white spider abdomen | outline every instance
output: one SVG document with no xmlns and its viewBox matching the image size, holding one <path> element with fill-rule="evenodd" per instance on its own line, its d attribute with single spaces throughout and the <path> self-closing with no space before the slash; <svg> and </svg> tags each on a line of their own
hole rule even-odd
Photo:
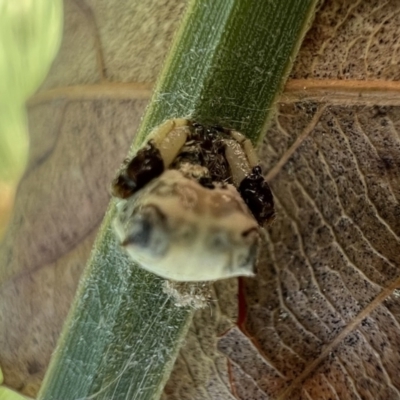
<svg viewBox="0 0 400 400">
<path fill-rule="evenodd" d="M 120 202 L 118 216 L 114 222 L 114 227 L 121 242 L 132 259 L 137 262 L 144 268 L 162 277 L 179 281 L 199 281 L 214 280 L 237 276 L 253 276 L 259 249 L 260 238 L 258 225 L 234 186 L 226 185 L 211 189 L 205 188 L 192 179 L 188 179 L 179 170 L 167 170 L 160 177 L 155 179 L 135 195 Z"/>
</svg>

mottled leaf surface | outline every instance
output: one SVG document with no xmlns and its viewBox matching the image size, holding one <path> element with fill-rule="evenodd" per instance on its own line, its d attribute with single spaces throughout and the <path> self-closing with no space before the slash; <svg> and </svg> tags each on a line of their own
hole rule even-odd
<svg viewBox="0 0 400 400">
<path fill-rule="evenodd" d="M 28 104 L 31 144 L 29 165 L 19 187 L 13 219 L 0 248 L 0 362 L 6 384 L 27 395 L 35 396 L 39 388 L 89 254 L 110 198 L 109 185 L 117 169 L 127 153 L 151 92 L 151 85 L 155 80 L 185 5 L 183 1 L 110 2 L 106 1 L 86 2 L 67 0 L 64 6 L 65 17 L 64 36 L 60 52 L 47 79 L 40 90 Z"/>
<path fill-rule="evenodd" d="M 259 154 L 276 199 L 277 219 L 267 233 L 257 279 L 245 279 L 239 297 L 238 318 L 217 289 L 219 301 L 196 315 L 193 326 L 164 394 L 164 400 L 180 399 L 291 399 L 336 399 L 400 399 L 400 289 L 400 179 L 399 164 L 400 147 L 399 86 L 395 80 L 399 77 L 399 26 L 400 4 L 396 2 L 357 1 L 326 1 L 303 43 L 273 123 L 266 136 Z M 215 327 L 215 337 L 209 332 L 211 324 Z"/>
<path fill-rule="evenodd" d="M 231 280 L 214 284 L 214 298 L 209 307 L 197 313 L 163 395 L 163 400 L 206 399 L 316 399 L 400 399 L 400 289 L 400 188 L 400 139 L 399 30 L 400 2 L 326 0 L 302 46 L 274 120 L 258 153 L 276 198 L 277 219 L 267 233 L 256 279 L 241 280 Z M 0 327 L 0 362 L 8 385 L 33 396 L 37 392 L 109 198 L 108 183 L 130 144 L 170 40 L 184 6 L 183 2 L 151 1 L 140 7 L 128 1 L 65 2 L 65 34 L 61 51 L 44 86 L 30 103 L 31 161 L 20 187 L 13 222 L 1 248 Z"/>
</svg>

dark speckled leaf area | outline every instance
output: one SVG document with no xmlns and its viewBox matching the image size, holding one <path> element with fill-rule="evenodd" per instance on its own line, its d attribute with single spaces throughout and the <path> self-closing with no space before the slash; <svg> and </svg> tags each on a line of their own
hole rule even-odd
<svg viewBox="0 0 400 400">
<path fill-rule="evenodd" d="M 90 399 L 239 400 L 400 400 L 400 72 L 400 5 L 398 1 L 354 0 L 326 0 L 319 6 L 310 30 L 305 34 L 311 20 L 308 14 L 315 2 L 299 1 L 193 1 L 180 32 L 178 25 L 187 3 L 179 0 L 111 1 L 65 1 L 65 30 L 62 48 L 44 85 L 28 104 L 31 139 L 31 161 L 19 189 L 12 223 L 0 249 L 0 363 L 6 385 L 35 398 L 42 384 L 42 399 Z M 117 246 L 109 225 L 114 211 L 112 206 L 100 228 L 110 196 L 109 186 L 138 129 L 136 144 L 141 144 L 149 132 L 167 118 L 186 117 L 239 130 L 258 143 L 262 169 L 275 197 L 276 219 L 267 229 L 256 278 L 220 281 L 213 285 L 209 307 L 198 311 L 178 308 L 161 293 L 161 281 L 133 266 Z M 90 253 L 92 257 L 61 337 L 62 327 Z M 169 57 L 167 52 L 176 29 L 179 33 Z M 57 344 L 48 378 L 41 384 Z M 297 39 L 306 34 L 296 58 Z M 290 74 L 283 92 L 278 95 L 286 74 Z M 153 86 L 156 92 L 146 111 Z M 277 99 L 276 114 L 271 112 Z"/>
<path fill-rule="evenodd" d="M 239 285 L 239 308 L 236 323 L 228 324 L 232 314 L 223 285 L 214 286 L 220 301 L 211 312 L 204 310 L 196 314 L 188 337 L 166 389 L 165 400 L 212 398 L 255 400 L 365 400 L 400 399 L 400 116 L 399 53 L 392 50 L 399 34 L 400 8 L 396 2 L 378 3 L 374 1 L 349 2 L 333 0 L 324 3 L 304 41 L 271 125 L 263 141 L 259 154 L 274 195 L 277 218 L 268 230 L 257 279 L 245 279 Z M 178 378 L 191 373 L 181 384 Z M 214 328 L 215 338 L 209 333 Z"/>
<path fill-rule="evenodd" d="M 44 161 L 63 162 L 62 173 L 80 188 L 81 201 L 70 203 L 66 207 L 52 208 L 51 228 L 53 235 L 46 235 L 46 218 L 36 222 L 44 234 L 31 241 L 24 237 L 28 247 L 38 249 L 50 265 L 62 253 L 67 258 L 75 243 L 88 235 L 88 225 L 95 231 L 99 225 L 101 213 L 91 213 L 98 192 L 87 189 L 98 186 L 103 206 L 111 180 L 106 180 L 128 153 L 127 138 L 135 139 L 135 145 L 140 145 L 152 129 L 167 119 L 189 117 L 196 121 L 238 130 L 256 143 L 261 140 L 278 94 L 282 89 L 296 53 L 314 15 L 316 0 L 303 0 L 256 2 L 249 0 L 230 0 L 218 2 L 212 0 L 190 1 L 155 87 L 153 96 L 137 132 L 139 110 L 143 109 L 150 85 L 155 79 L 155 71 L 165 55 L 164 35 L 173 32 L 169 19 L 175 21 L 182 5 L 147 0 L 143 2 L 85 2 L 66 1 L 66 18 L 79 14 L 80 19 L 70 19 L 69 34 L 64 44 L 73 47 L 79 37 L 88 52 L 87 57 L 82 56 L 82 51 L 61 52 L 47 81 L 30 104 L 37 113 L 46 112 L 50 120 L 51 132 L 42 119 L 41 126 L 51 139 L 47 150 L 37 144 L 36 173 L 41 168 L 49 183 L 34 201 L 37 211 L 47 215 L 43 201 L 57 175 Z M 163 292 L 161 279 L 135 266 L 119 246 L 110 228 L 115 209 L 112 201 L 99 230 L 64 327 L 58 338 L 59 324 L 52 332 L 52 345 L 57 339 L 57 345 L 38 395 L 41 400 L 76 399 L 156 399 L 160 397 L 192 320 L 193 309 L 178 306 Z M 47 357 L 35 380 L 22 368 L 13 367 L 8 353 L 8 370 L 23 369 L 23 379 L 15 379 L 25 393 L 35 393 L 48 361 Z M 79 165 L 74 164 L 74 151 L 85 138 Z M 74 235 L 58 218 L 57 213 L 77 229 Z M 97 167 L 106 173 L 96 172 L 96 180 L 83 172 Z M 51 321 L 53 298 L 45 310 L 47 321 Z M 21 257 L 21 262 L 30 266 L 29 252 Z M 67 198 L 69 187 L 61 185 L 63 200 Z M 22 218 L 19 222 L 29 230 L 33 225 Z M 101 149 L 110 143 L 110 154 L 103 155 Z M 52 247 L 52 238 L 60 236 L 66 240 L 57 240 Z M 11 235 L 7 242 L 15 254 Z M 68 127 L 69 135 L 62 135 L 64 126 Z M 41 260 L 38 256 L 35 268 L 40 268 Z M 22 307 L 26 316 L 32 316 L 26 308 Z M 23 271 L 24 267 L 18 262 L 16 268 Z M 68 156 L 58 159 L 55 154 Z M 235 292 L 229 292 L 235 301 Z"/>
</svg>

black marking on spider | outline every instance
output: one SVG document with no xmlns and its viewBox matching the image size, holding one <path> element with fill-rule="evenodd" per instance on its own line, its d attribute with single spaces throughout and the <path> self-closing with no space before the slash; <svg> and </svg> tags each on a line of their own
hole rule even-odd
<svg viewBox="0 0 400 400">
<path fill-rule="evenodd" d="M 144 268 L 165 278 L 180 281 L 196 281 L 213 280 L 237 276 L 254 276 L 261 241 L 260 228 L 269 224 L 274 219 L 274 205 L 272 193 L 262 174 L 251 142 L 239 132 L 218 126 L 207 126 L 184 119 L 167 120 L 151 133 L 146 143 L 132 159 L 125 161 L 113 183 L 113 195 L 123 200 L 117 203 L 117 214 L 113 224 L 118 238 L 132 259 Z"/>
<path fill-rule="evenodd" d="M 202 186 L 209 189 L 215 188 L 215 183 L 234 184 L 231 167 L 235 160 L 228 161 L 226 154 L 227 142 L 232 140 L 232 130 L 218 126 L 205 126 L 197 122 L 187 121 L 187 136 L 184 144 L 168 168 L 184 171 L 184 175 L 196 180 Z M 126 199 L 141 189 L 149 182 L 163 173 L 166 168 L 160 150 L 151 138 L 137 153 L 131 160 L 126 161 L 113 183 L 113 196 Z M 268 184 L 263 177 L 260 168 L 257 164 L 251 168 L 243 179 L 235 186 L 260 225 L 263 226 L 274 218 L 274 207 L 273 196 Z M 203 167 L 202 171 L 197 171 L 189 166 L 198 166 Z M 245 142 L 249 145 L 249 140 L 244 138 L 240 133 L 236 132 L 241 138 Z"/>
<path fill-rule="evenodd" d="M 130 160 L 126 160 L 122 169 L 113 182 L 113 196 L 124 199 L 129 197 L 142 188 L 153 179 L 161 174 L 164 170 L 163 160 L 159 151 L 152 141 L 149 141 L 144 147 L 140 149 L 135 156 Z"/>
<path fill-rule="evenodd" d="M 262 176 L 260 167 L 257 166 L 252 168 L 252 173 L 246 176 L 240 183 L 238 190 L 247 205 L 260 225 L 263 226 L 269 221 L 274 218 L 274 205 L 272 193 L 268 184 Z"/>
</svg>

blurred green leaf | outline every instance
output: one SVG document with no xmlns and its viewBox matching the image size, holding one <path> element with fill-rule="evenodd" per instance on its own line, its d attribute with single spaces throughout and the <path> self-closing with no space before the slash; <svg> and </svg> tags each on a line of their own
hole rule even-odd
<svg viewBox="0 0 400 400">
<path fill-rule="evenodd" d="M 60 43 L 62 28 L 62 0 L 25 0 L 23 1 L 0 1 L 0 181 L 17 182 L 23 171 L 28 155 L 29 142 L 26 125 L 26 116 L 24 104 L 27 98 L 32 95 L 44 79 L 57 52 Z"/>
</svg>

